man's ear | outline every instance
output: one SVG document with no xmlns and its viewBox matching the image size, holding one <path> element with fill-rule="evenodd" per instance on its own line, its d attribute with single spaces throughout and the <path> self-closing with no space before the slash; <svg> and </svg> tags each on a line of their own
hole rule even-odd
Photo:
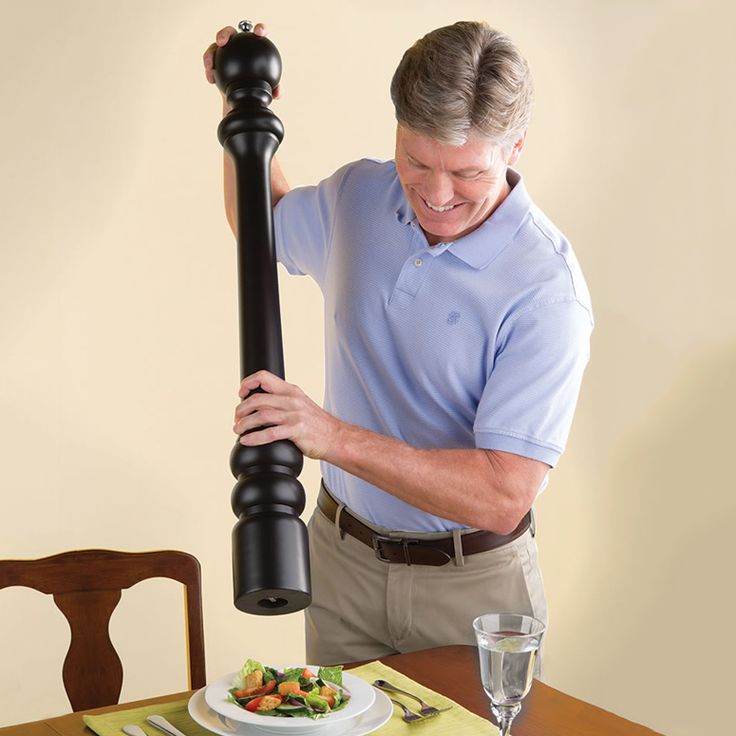
<svg viewBox="0 0 736 736">
<path fill-rule="evenodd" d="M 518 160 L 520 156 L 526 141 L 527 130 L 525 129 L 514 143 L 509 156 L 507 164 L 512 167 Z"/>
</svg>

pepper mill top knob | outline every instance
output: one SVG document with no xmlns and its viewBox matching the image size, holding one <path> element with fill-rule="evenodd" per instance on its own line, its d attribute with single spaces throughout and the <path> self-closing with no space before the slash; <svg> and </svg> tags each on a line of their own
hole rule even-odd
<svg viewBox="0 0 736 736">
<path fill-rule="evenodd" d="M 264 100 L 265 104 L 269 104 L 273 95 L 273 90 L 279 83 L 282 68 L 281 57 L 275 45 L 266 37 L 252 33 L 253 24 L 249 21 L 240 21 L 241 32 L 231 36 L 226 45 L 216 49 L 214 57 L 214 75 L 216 85 L 227 97 L 229 103 L 235 107 L 242 99 L 256 97 L 262 99 L 264 91 L 268 95 L 268 99 Z"/>
</svg>

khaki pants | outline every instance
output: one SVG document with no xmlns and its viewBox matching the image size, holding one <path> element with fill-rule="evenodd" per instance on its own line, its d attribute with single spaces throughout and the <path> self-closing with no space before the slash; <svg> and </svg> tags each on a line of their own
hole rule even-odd
<svg viewBox="0 0 736 736">
<path fill-rule="evenodd" d="M 316 508 L 309 524 L 313 602 L 306 612 L 306 650 L 308 663 L 316 665 L 374 659 L 391 654 L 453 644 L 476 644 L 471 621 L 480 614 L 492 612 L 512 612 L 532 615 L 546 623 L 547 611 L 535 540 L 530 530 L 515 540 L 499 548 L 464 557 L 464 565 L 458 566 L 452 561 L 443 566 L 388 564 L 377 559 L 370 548 L 348 535 L 340 538 L 339 529 Z M 541 650 L 536 670 L 540 676 Z"/>
</svg>

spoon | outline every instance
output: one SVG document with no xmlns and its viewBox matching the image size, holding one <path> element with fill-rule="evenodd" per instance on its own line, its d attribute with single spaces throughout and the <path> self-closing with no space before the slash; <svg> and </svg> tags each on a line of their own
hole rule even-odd
<svg viewBox="0 0 736 736">
<path fill-rule="evenodd" d="M 123 732 L 129 736 L 148 736 L 143 729 L 136 725 L 130 725 L 126 725 L 122 727 Z"/>
</svg>

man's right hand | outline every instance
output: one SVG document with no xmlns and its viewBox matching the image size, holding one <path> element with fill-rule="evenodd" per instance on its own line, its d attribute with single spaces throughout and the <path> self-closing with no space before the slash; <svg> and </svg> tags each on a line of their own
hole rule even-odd
<svg viewBox="0 0 736 736">
<path fill-rule="evenodd" d="M 214 84 L 214 55 L 217 48 L 226 45 L 232 35 L 239 33 L 233 26 L 228 26 L 218 31 L 215 38 L 215 42 L 210 45 L 206 50 L 203 56 L 203 60 L 206 78 L 209 83 Z M 262 23 L 257 23 L 252 31 L 257 35 L 262 36 L 266 36 L 268 32 L 266 26 Z M 273 97 L 276 99 L 281 96 L 281 90 L 280 85 L 273 90 Z"/>
</svg>

